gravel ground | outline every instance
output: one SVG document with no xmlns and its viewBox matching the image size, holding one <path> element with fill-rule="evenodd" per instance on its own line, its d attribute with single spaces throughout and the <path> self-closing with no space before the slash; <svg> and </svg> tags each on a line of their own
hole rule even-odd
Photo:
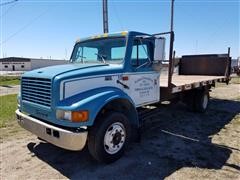
<svg viewBox="0 0 240 180">
<path fill-rule="evenodd" d="M 151 109 L 144 116 L 145 121 L 142 135 L 141 142 L 132 144 L 122 158 L 113 164 L 107 165 L 98 163 L 92 159 L 86 149 L 81 152 L 73 152 L 61 149 L 50 144 L 40 141 L 34 136 L 24 131 L 9 137 L 2 140 L 1 145 L 1 179 L 106 179 L 200 179 L 240 179 L 240 100 L 239 96 L 240 84 L 231 84 L 228 86 L 221 86 L 213 90 L 211 94 L 212 98 L 208 111 L 204 114 L 189 112 L 184 105 L 180 104 L 164 105 L 157 107 L 146 107 Z"/>
</svg>

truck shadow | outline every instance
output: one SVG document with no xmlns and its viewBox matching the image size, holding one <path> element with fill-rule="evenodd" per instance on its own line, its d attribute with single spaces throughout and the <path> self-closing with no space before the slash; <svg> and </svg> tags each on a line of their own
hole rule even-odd
<svg viewBox="0 0 240 180">
<path fill-rule="evenodd" d="M 80 152 L 73 152 L 61 149 L 50 144 L 42 142 L 38 143 L 29 142 L 28 148 L 34 155 L 48 164 L 68 178 L 75 179 L 97 179 L 101 178 L 116 179 L 134 179 L 138 178 L 142 179 L 151 177 L 159 179 L 163 179 L 180 169 L 186 167 L 194 167 L 212 169 L 221 169 L 224 165 L 240 172 L 240 167 L 235 164 L 226 163 L 233 150 L 240 152 L 240 149 L 226 145 L 219 145 L 212 142 L 212 136 L 218 134 L 220 130 L 225 128 L 225 125 L 229 124 L 236 114 L 240 113 L 240 102 L 227 100 L 212 99 L 209 109 L 205 114 L 198 114 L 187 111 L 186 107 L 180 104 L 166 105 L 162 105 L 158 108 L 146 109 L 141 109 L 147 111 L 142 118 L 145 120 L 144 123 L 141 141 L 130 146 L 128 150 L 122 158 L 113 164 L 107 165 L 100 164 L 93 160 L 86 149 Z"/>
</svg>

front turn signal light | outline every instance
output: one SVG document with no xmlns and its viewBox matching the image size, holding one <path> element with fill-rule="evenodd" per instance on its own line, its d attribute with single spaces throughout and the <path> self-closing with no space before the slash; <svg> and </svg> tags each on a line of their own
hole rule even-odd
<svg viewBox="0 0 240 180">
<path fill-rule="evenodd" d="M 84 122 L 88 120 L 89 116 L 89 115 L 88 111 L 72 111 L 72 119 L 71 117 L 72 122 Z"/>
</svg>

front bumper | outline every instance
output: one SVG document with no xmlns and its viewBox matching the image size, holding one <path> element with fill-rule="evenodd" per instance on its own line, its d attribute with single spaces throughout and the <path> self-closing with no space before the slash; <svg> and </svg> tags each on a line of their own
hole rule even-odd
<svg viewBox="0 0 240 180">
<path fill-rule="evenodd" d="M 24 114 L 18 110 L 16 110 L 16 115 L 18 120 L 18 124 L 25 129 L 29 131 L 37 136 L 42 139 L 50 143 L 62 148 L 75 151 L 83 149 L 86 143 L 88 131 L 80 132 L 74 132 L 57 127 L 54 126 L 41 121 L 37 119 Z"/>
</svg>

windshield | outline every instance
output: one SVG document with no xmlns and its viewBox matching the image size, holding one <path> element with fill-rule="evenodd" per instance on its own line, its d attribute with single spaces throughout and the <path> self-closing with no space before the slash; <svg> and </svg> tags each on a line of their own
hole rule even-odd
<svg viewBox="0 0 240 180">
<path fill-rule="evenodd" d="M 71 58 L 71 62 L 76 63 L 99 63 L 118 64 L 122 63 L 124 56 L 125 58 L 126 42 L 126 38 L 124 37 L 117 37 L 115 38 L 109 38 L 92 40 L 84 42 L 80 42 L 76 44 Z"/>
</svg>

